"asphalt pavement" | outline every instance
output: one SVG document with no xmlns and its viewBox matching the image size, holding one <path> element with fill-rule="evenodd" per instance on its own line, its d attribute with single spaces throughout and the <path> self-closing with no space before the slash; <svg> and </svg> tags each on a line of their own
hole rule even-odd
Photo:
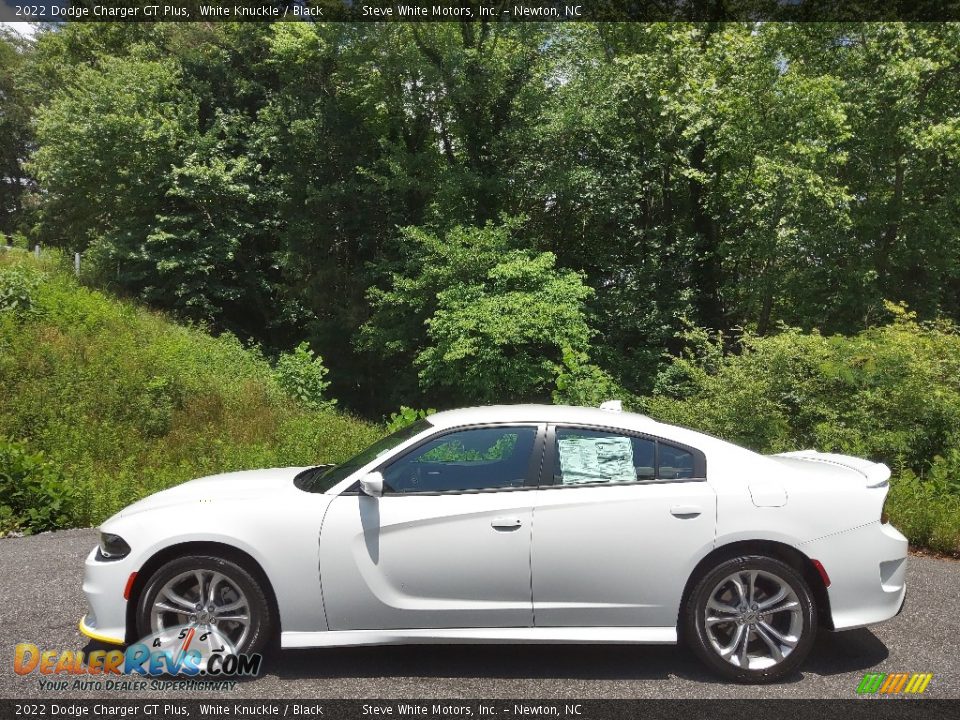
<svg viewBox="0 0 960 720">
<path fill-rule="evenodd" d="M 283 651 L 268 659 L 264 673 L 259 678 L 242 681 L 230 692 L 180 693 L 175 697 L 374 699 L 425 698 L 781 698 L 852 698 L 865 672 L 931 672 L 935 675 L 924 696 L 934 698 L 960 698 L 960 562 L 914 555 L 909 561 L 907 602 L 902 615 L 875 627 L 839 633 L 822 632 L 801 673 L 777 685 L 745 686 L 718 681 L 686 649 L 670 646 L 409 646 Z M 77 621 L 87 608 L 81 589 L 83 559 L 96 542 L 94 530 L 82 529 L 0 540 L 0 698 L 142 698 L 151 694 L 40 690 L 37 673 L 19 677 L 13 670 L 14 647 L 20 642 L 31 642 L 46 650 L 97 649 L 77 631 Z M 171 698 L 169 692 L 152 694 Z"/>
</svg>

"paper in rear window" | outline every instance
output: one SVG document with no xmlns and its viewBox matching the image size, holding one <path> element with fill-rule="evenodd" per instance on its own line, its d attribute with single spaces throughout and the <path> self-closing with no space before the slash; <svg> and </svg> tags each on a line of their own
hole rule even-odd
<svg viewBox="0 0 960 720">
<path fill-rule="evenodd" d="M 630 482 L 636 480 L 636 473 L 633 461 L 632 441 L 626 437 L 598 437 L 579 438 L 558 438 L 562 484 L 574 484 L 590 482 Z"/>
</svg>

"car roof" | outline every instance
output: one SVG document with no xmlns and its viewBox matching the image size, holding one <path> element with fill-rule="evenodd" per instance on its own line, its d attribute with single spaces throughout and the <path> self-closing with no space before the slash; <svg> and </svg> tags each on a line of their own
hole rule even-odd
<svg viewBox="0 0 960 720">
<path fill-rule="evenodd" d="M 565 423 L 615 428 L 649 434 L 697 447 L 702 450 L 723 450 L 754 455 L 751 451 L 718 438 L 684 427 L 663 423 L 644 415 L 630 412 L 578 406 L 527 404 L 511 405 L 493 405 L 447 410 L 428 416 L 427 420 L 436 428 L 442 429 L 490 423 Z"/>
<path fill-rule="evenodd" d="M 429 423 L 444 428 L 487 423 L 525 422 L 571 423 L 617 427 L 638 430 L 653 430 L 663 425 L 651 418 L 635 413 L 587 407 L 559 405 L 520 404 L 516 405 L 498 405 L 471 407 L 444 411 L 428 416 Z"/>
</svg>

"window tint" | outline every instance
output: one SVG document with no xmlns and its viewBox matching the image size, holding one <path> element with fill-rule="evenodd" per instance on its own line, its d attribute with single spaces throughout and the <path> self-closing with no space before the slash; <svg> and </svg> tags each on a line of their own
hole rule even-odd
<svg viewBox="0 0 960 720">
<path fill-rule="evenodd" d="M 557 427 L 555 431 L 556 441 L 556 471 L 555 483 L 565 485 L 596 483 L 628 482 L 655 478 L 656 445 L 654 441 L 599 431 Z"/>
<path fill-rule="evenodd" d="M 688 451 L 660 442 L 659 447 L 659 477 L 663 479 L 682 479 L 694 477 L 695 467 L 693 454 Z"/>
<path fill-rule="evenodd" d="M 403 493 L 460 491 L 523 486 L 526 480 L 537 431 L 536 427 L 498 427 L 467 430 L 447 434 L 427 442 L 386 467 L 383 471 L 386 492 Z"/>
<path fill-rule="evenodd" d="M 592 483 L 611 483 L 650 480 L 692 479 L 696 477 L 696 458 L 693 452 L 659 441 L 603 431 L 564 427 L 555 427 L 556 456 L 554 484 L 569 485 Z"/>
</svg>

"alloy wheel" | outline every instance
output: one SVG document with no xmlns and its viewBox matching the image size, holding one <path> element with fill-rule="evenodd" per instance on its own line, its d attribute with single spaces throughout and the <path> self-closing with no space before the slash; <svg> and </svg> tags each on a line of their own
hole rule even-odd
<svg viewBox="0 0 960 720">
<path fill-rule="evenodd" d="M 740 669 L 761 670 L 780 664 L 794 651 L 800 641 L 804 627 L 802 607 L 797 594 L 787 581 L 772 572 L 754 569 L 748 569 L 731 573 L 714 586 L 704 609 L 704 627 L 711 646 L 720 658 Z"/>
<path fill-rule="evenodd" d="M 215 628 L 237 648 L 243 647 L 250 631 L 251 623 L 250 603 L 238 584 L 225 574 L 213 570 L 199 569 L 180 573 L 165 583 L 157 594 L 150 611 L 150 623 L 153 633 L 177 626 L 191 625 Z"/>
</svg>

